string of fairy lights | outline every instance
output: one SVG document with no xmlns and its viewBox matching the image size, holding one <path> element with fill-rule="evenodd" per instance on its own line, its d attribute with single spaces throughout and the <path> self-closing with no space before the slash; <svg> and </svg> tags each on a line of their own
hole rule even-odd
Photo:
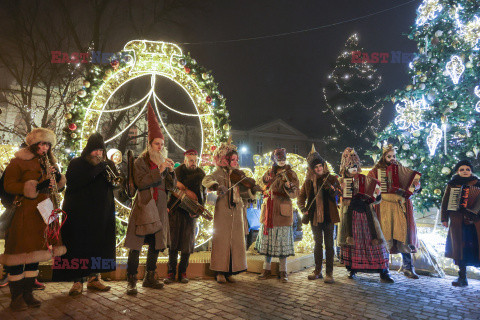
<svg viewBox="0 0 480 320">
<path fill-rule="evenodd" d="M 352 63 L 352 56 L 354 52 L 361 52 L 359 45 L 359 38 L 357 34 L 353 34 L 347 40 L 345 44 L 345 50 L 336 60 L 335 67 L 328 77 L 334 84 L 338 92 L 327 92 L 327 87 L 322 88 L 323 99 L 326 107 L 323 112 L 327 112 L 332 115 L 336 123 L 343 130 L 355 136 L 364 138 L 369 143 L 371 140 L 366 133 L 370 131 L 375 132 L 380 127 L 381 121 L 380 117 L 383 111 L 384 105 L 382 98 L 376 97 L 367 103 L 374 91 L 378 89 L 381 84 L 382 77 L 376 74 L 377 70 L 364 60 L 358 63 Z M 363 123 L 361 127 L 357 128 L 348 124 L 338 115 L 353 109 L 360 109 L 366 112 L 370 112 L 370 116 L 367 123 Z M 332 96 L 338 96 L 339 93 L 346 97 L 352 97 L 352 102 L 343 102 L 333 105 L 330 101 Z M 335 136 L 330 136 L 325 139 L 327 145 L 329 140 L 336 140 Z M 335 132 L 339 133 L 337 126 L 333 125 Z"/>
</svg>

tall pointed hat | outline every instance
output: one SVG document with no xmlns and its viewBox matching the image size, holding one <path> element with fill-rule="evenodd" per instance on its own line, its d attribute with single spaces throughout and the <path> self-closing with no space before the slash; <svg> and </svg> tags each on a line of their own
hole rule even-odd
<svg viewBox="0 0 480 320">
<path fill-rule="evenodd" d="M 148 119 L 148 140 L 150 143 L 153 139 L 157 138 L 160 138 L 164 140 L 164 137 L 161 130 L 158 120 L 152 107 L 150 103 L 148 105 L 147 121 Z"/>
<path fill-rule="evenodd" d="M 307 161 L 308 165 L 311 169 L 315 168 L 316 165 L 325 163 L 325 161 L 315 149 L 314 143 L 313 145 L 312 143 L 312 148 L 310 152 L 307 157 Z"/>
</svg>

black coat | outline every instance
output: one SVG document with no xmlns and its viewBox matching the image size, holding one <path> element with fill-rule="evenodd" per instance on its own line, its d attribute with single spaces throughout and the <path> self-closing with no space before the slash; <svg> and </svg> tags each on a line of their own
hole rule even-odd
<svg viewBox="0 0 480 320">
<path fill-rule="evenodd" d="M 62 261 L 54 263 L 53 281 L 67 281 L 86 276 L 92 273 L 114 271 L 116 251 L 115 205 L 112 184 L 107 181 L 105 169 L 99 173 L 102 165 L 93 166 L 83 156 L 72 160 L 69 165 L 66 173 L 67 185 L 63 206 L 63 210 L 67 213 L 67 218 L 61 230 L 62 238 L 67 249 L 67 253 L 61 257 Z M 80 259 L 88 259 L 88 263 L 80 263 L 78 268 L 74 262 Z M 113 162 L 108 161 L 111 168 L 115 168 Z M 68 259 L 68 270 L 64 259 Z"/>
<path fill-rule="evenodd" d="M 194 249 L 195 235 L 194 237 L 195 229 L 196 219 L 191 217 L 188 212 L 177 205 L 173 211 L 169 213 L 170 232 L 171 244 L 170 249 L 173 250 L 180 251 L 183 253 L 192 253 Z M 175 169 L 175 173 L 178 181 L 185 185 L 186 188 L 194 192 L 197 196 L 199 203 L 203 205 L 204 201 L 204 188 L 202 185 L 202 181 L 205 176 L 204 172 L 201 168 L 197 168 L 193 171 L 187 170 L 187 169 L 184 163 Z M 176 202 L 177 198 L 171 195 L 168 205 L 169 209 Z"/>
</svg>

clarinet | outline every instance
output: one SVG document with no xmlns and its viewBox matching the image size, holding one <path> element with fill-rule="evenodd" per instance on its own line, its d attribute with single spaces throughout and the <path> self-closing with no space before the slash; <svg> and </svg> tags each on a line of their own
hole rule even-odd
<svg viewBox="0 0 480 320">
<path fill-rule="evenodd" d="M 52 165 L 48 157 L 48 155 L 46 155 L 42 158 L 44 166 L 46 170 L 46 176 L 51 182 L 51 187 L 49 190 L 49 196 L 54 206 L 54 209 L 59 209 L 60 205 L 60 199 L 58 193 L 58 187 L 56 181 L 55 176 L 52 171 L 53 166 Z"/>
</svg>

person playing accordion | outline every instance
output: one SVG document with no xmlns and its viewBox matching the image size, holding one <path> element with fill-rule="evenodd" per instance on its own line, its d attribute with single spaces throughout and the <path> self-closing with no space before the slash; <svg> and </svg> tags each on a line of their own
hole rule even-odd
<svg viewBox="0 0 480 320">
<path fill-rule="evenodd" d="M 455 165 L 453 178 L 447 183 L 445 192 L 442 200 L 441 211 L 441 220 L 444 227 L 448 228 L 448 233 L 445 250 L 445 256 L 454 259 L 455 264 L 459 266 L 458 279 L 452 282 L 453 286 L 463 287 L 468 285 L 466 274 L 466 266 L 480 266 L 480 221 L 478 204 L 480 199 L 480 181 L 478 177 L 472 173 L 473 169 L 472 164 L 467 160 L 462 160 Z"/>
</svg>

